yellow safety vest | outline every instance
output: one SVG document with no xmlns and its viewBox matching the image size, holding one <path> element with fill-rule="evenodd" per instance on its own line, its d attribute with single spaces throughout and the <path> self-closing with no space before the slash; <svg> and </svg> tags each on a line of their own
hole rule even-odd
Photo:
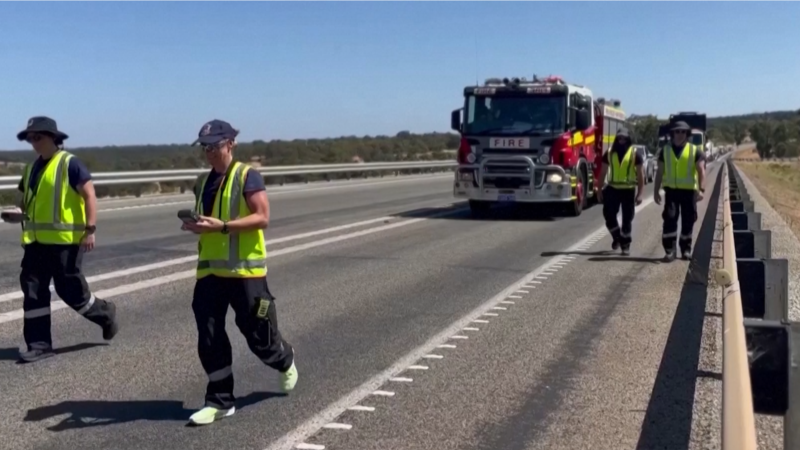
<svg viewBox="0 0 800 450">
<path fill-rule="evenodd" d="M 37 241 L 43 244 L 66 245 L 79 244 L 85 233 L 86 219 L 84 198 L 69 185 L 68 169 L 69 161 L 74 156 L 66 151 L 60 150 L 54 154 L 41 171 L 35 189 L 30 189 L 31 164 L 26 165 L 23 177 L 23 197 L 27 219 L 22 222 L 23 231 L 21 238 L 23 246 Z"/>
<path fill-rule="evenodd" d="M 609 185 L 615 188 L 622 189 L 634 189 L 636 186 L 636 170 L 633 146 L 629 146 L 621 163 L 617 152 L 611 151 L 610 160 L 611 158 L 610 171 L 610 180 Z"/>
<path fill-rule="evenodd" d="M 676 157 L 675 152 L 671 144 L 666 144 L 663 150 L 665 168 L 662 186 L 674 189 L 689 190 L 697 190 L 698 186 L 697 173 L 695 159 L 697 147 L 687 141 L 679 159 Z"/>
<path fill-rule="evenodd" d="M 267 255 L 263 229 L 244 232 L 224 234 L 220 232 L 200 233 L 198 253 L 197 279 L 210 275 L 232 278 L 264 277 L 267 273 L 266 259 Z M 233 162 L 221 183 L 216 193 L 212 212 L 212 216 L 224 221 L 231 221 L 251 214 L 243 195 L 244 184 L 247 172 L 252 168 L 239 162 Z M 203 215 L 202 195 L 209 174 L 199 176 L 196 186 L 196 213 Z"/>
</svg>

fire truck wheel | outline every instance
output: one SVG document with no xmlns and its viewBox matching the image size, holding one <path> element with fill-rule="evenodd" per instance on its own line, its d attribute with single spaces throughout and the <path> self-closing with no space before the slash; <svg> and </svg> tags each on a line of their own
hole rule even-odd
<svg viewBox="0 0 800 450">
<path fill-rule="evenodd" d="M 585 172 L 581 171 L 580 179 L 580 183 L 578 197 L 575 201 L 571 202 L 567 208 L 567 215 L 572 217 L 576 217 L 582 214 L 583 210 L 587 203 L 587 182 Z"/>
</svg>

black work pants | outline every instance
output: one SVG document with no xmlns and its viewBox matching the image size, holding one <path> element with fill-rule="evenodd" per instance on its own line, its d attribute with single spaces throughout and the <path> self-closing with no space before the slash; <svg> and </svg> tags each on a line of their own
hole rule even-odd
<svg viewBox="0 0 800 450">
<path fill-rule="evenodd" d="M 696 194 L 694 190 L 689 190 L 665 188 L 664 207 L 662 215 L 663 220 L 662 241 L 662 245 L 667 253 L 674 251 L 676 239 L 678 240 L 680 251 L 691 252 L 692 246 L 692 242 L 693 228 L 697 218 Z M 678 223 L 680 215 L 680 236 L 678 232 Z"/>
<path fill-rule="evenodd" d="M 635 207 L 636 189 L 618 189 L 608 185 L 604 190 L 603 195 L 603 214 L 607 228 L 613 239 L 621 244 L 625 248 L 629 247 L 632 241 L 632 224 L 635 214 Z M 620 225 L 617 219 L 617 215 L 622 209 L 622 224 Z"/>
<path fill-rule="evenodd" d="M 227 311 L 230 304 L 235 314 L 235 323 L 244 336 L 251 351 L 266 365 L 280 372 L 285 372 L 292 366 L 295 352 L 279 333 L 275 300 L 268 288 L 266 277 L 254 278 L 224 278 L 211 275 L 198 280 L 195 286 L 192 307 L 197 324 L 198 334 L 198 352 L 201 363 L 208 377 L 205 405 L 221 409 L 228 409 L 234 406 L 234 378 L 232 372 L 232 348 L 225 328 Z M 259 317 L 259 310 L 263 301 L 269 302 L 265 317 Z"/>
<path fill-rule="evenodd" d="M 23 327 L 23 335 L 29 351 L 35 349 L 52 350 L 51 323 L 51 294 L 49 286 L 52 279 L 57 295 L 69 306 L 90 321 L 102 327 L 110 325 L 115 319 L 115 309 L 113 304 L 95 297 L 90 290 L 81 269 L 84 250 L 78 245 L 56 245 L 35 242 L 24 246 L 24 254 L 21 265 L 20 284 L 24 296 L 23 305 L 24 316 Z"/>
</svg>

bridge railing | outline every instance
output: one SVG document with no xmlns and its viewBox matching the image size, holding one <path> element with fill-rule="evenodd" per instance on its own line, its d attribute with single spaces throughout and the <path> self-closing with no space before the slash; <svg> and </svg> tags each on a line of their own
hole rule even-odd
<svg viewBox="0 0 800 450">
<path fill-rule="evenodd" d="M 771 231 L 761 229 L 761 214 L 754 211 L 754 205 L 732 160 L 727 160 L 723 176 L 723 269 L 716 271 L 716 279 L 723 289 L 722 450 L 755 450 L 757 446 L 755 413 L 784 416 L 784 449 L 800 449 L 800 421 L 796 410 L 800 407 L 800 386 L 798 382 L 800 355 L 800 324 L 789 322 L 788 271 L 788 259 L 772 259 Z"/>
<path fill-rule="evenodd" d="M 457 166 L 456 161 L 450 160 L 386 162 L 306 165 L 261 167 L 255 168 L 265 177 L 274 177 L 319 174 L 371 172 L 404 171 L 422 169 L 437 169 L 444 170 L 453 168 Z M 196 180 L 197 176 L 210 170 L 206 169 L 186 169 L 118 172 L 99 172 L 91 174 L 95 185 L 135 184 Z M 17 175 L 12 176 L 0 176 L 0 191 L 16 189 L 21 177 Z"/>
</svg>

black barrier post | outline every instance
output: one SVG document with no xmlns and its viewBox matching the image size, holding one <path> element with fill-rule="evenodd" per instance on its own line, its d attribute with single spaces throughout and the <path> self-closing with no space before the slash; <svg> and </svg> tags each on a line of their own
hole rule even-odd
<svg viewBox="0 0 800 450">
<path fill-rule="evenodd" d="M 740 282 L 740 291 L 742 299 L 743 312 L 745 317 L 779 321 L 788 320 L 788 260 L 782 259 L 737 258 L 737 270 L 740 280 L 747 280 L 746 284 Z"/>
<path fill-rule="evenodd" d="M 733 231 L 735 248 L 737 258 L 754 258 L 767 259 L 771 258 L 771 231 L 765 230 L 748 230 L 744 231 Z"/>
<path fill-rule="evenodd" d="M 755 212 L 740 212 L 736 213 L 732 213 L 732 222 L 734 231 L 740 231 L 751 230 L 756 231 L 761 230 L 761 213 Z"/>
</svg>

